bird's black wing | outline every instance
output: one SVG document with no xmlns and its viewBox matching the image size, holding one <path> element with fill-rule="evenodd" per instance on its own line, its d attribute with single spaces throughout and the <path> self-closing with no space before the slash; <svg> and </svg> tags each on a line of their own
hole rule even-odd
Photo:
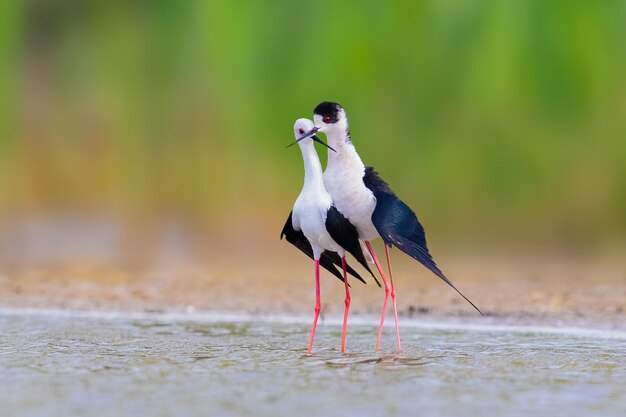
<svg viewBox="0 0 626 417">
<path fill-rule="evenodd" d="M 325 223 L 326 228 L 333 240 L 353 256 L 372 276 L 379 287 L 381 286 L 379 282 L 369 267 L 364 255 L 363 250 L 360 244 L 358 232 L 355 226 L 338 211 L 335 206 L 331 206 L 327 213 L 327 217 Z"/>
<path fill-rule="evenodd" d="M 454 286 L 438 267 L 430 254 L 426 244 L 425 232 L 423 227 L 419 222 L 414 212 L 394 194 L 388 185 L 372 167 L 367 167 L 363 180 L 366 187 L 372 191 L 377 201 L 375 210 L 372 215 L 372 222 L 385 243 L 390 246 L 395 246 L 421 263 L 450 286 L 480 313 L 483 314 L 473 303 Z"/>
<path fill-rule="evenodd" d="M 281 238 L 285 237 L 287 241 L 295 246 L 312 259 L 314 259 L 312 247 L 302 231 L 300 230 L 296 231 L 293 227 L 292 220 L 292 212 L 290 212 L 289 216 L 281 233 L 280 239 Z M 337 253 L 328 251 L 324 251 L 320 258 L 320 265 L 330 272 L 343 282 L 344 280 L 342 274 L 335 267 L 335 265 L 342 266 L 341 259 Z M 348 273 L 364 283 L 366 283 L 362 277 L 352 268 L 348 265 L 345 266 Z"/>
</svg>

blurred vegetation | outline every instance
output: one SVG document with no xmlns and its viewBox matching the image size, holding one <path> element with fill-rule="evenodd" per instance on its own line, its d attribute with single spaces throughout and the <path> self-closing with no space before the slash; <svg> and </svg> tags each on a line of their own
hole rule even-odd
<svg viewBox="0 0 626 417">
<path fill-rule="evenodd" d="M 138 0 L 132 1 L 28 0 L 0 2 L 0 214 L 8 219 L 19 213 L 50 211 L 104 211 L 133 216 L 178 214 L 228 231 L 227 221 L 243 216 L 242 229 L 257 221 L 278 232 L 303 181 L 300 154 L 285 147 L 292 139 L 292 123 L 297 117 L 310 117 L 315 104 L 327 99 L 343 103 L 350 119 L 353 140 L 365 162 L 376 166 L 399 194 L 443 241 L 485 241 L 568 242 L 581 245 L 622 240 L 626 229 L 626 2 L 573 0 L 341 2 L 333 1 L 210 1 Z"/>
</svg>

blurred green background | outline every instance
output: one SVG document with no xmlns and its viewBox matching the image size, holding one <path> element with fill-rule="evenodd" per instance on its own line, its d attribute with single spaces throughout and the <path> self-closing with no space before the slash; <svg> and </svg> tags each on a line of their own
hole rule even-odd
<svg viewBox="0 0 626 417">
<path fill-rule="evenodd" d="M 564 0 L 343 2 L 320 0 L 312 1 L 28 0 L 0 2 L 0 228 L 9 229 L 15 220 L 65 213 L 78 216 L 94 214 L 159 225 L 161 219 L 179 218 L 210 241 L 229 234 L 274 242 L 300 189 L 303 175 L 299 151 L 285 147 L 292 139 L 292 124 L 297 117 L 311 117 L 314 106 L 323 99 L 341 102 L 350 118 L 353 140 L 366 164 L 374 165 L 418 215 L 439 246 L 495 245 L 507 247 L 586 249 L 622 245 L 626 231 L 626 2 Z"/>
</svg>

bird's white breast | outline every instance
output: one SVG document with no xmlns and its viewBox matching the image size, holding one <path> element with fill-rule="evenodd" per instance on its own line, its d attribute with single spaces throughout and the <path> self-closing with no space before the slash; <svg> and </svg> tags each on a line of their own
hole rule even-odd
<svg viewBox="0 0 626 417">
<path fill-rule="evenodd" d="M 327 192 L 316 187 L 307 187 L 305 186 L 295 203 L 293 211 L 293 227 L 301 230 L 314 248 L 317 247 L 322 250 L 327 250 L 337 252 L 343 257 L 344 250 L 332 239 L 326 228 L 325 221 L 326 223 L 327 213 L 332 203 L 331 197 Z"/>
<path fill-rule="evenodd" d="M 369 240 L 377 238 L 379 234 L 372 223 L 371 217 L 376 205 L 376 200 L 373 194 L 363 183 L 365 168 L 354 148 L 350 145 L 341 155 L 330 156 L 324 176 L 324 184 L 336 207 L 358 230 L 360 239 Z"/>
</svg>

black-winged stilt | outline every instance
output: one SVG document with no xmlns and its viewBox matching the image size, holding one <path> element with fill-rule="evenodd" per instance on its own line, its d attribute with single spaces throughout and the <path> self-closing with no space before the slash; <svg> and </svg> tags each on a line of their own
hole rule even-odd
<svg viewBox="0 0 626 417">
<path fill-rule="evenodd" d="M 327 167 L 323 175 L 324 184 L 336 207 L 357 229 L 360 238 L 365 244 L 383 280 L 385 288 L 385 296 L 375 350 L 379 350 L 388 299 L 392 297 L 398 350 L 401 350 L 401 345 L 397 311 L 396 294 L 392 276 L 389 249 L 395 246 L 421 263 L 448 284 L 479 312 L 484 314 L 454 286 L 437 266 L 427 248 L 424 230 L 413 211 L 394 194 L 387 184 L 373 168 L 365 166 L 352 143 L 346 113 L 340 104 L 331 102 L 322 102 L 314 110 L 314 127 L 298 137 L 301 139 L 313 135 L 317 132 L 325 133 L 334 152 L 329 152 Z M 380 236 L 384 242 L 389 274 L 389 283 L 369 241 Z"/>
<path fill-rule="evenodd" d="M 350 296 L 347 272 L 366 283 L 346 262 L 345 253 L 350 252 L 372 275 L 376 279 L 369 267 L 363 253 L 356 228 L 338 211 L 324 185 L 321 163 L 314 147 L 313 141 L 323 144 L 332 152 L 332 148 L 313 135 L 294 141 L 299 144 L 304 162 L 305 178 L 302 190 L 296 201 L 280 236 L 286 236 L 287 240 L 315 260 L 316 295 L 315 312 L 308 348 L 311 353 L 317 323 L 321 307 L 320 298 L 320 264 L 344 282 L 346 298 L 341 343 L 341 353 L 345 351 L 346 330 L 351 297 Z M 298 119 L 293 127 L 296 139 L 313 128 L 313 122 L 308 119 Z M 340 264 L 343 271 L 343 278 L 334 266 Z"/>
</svg>

